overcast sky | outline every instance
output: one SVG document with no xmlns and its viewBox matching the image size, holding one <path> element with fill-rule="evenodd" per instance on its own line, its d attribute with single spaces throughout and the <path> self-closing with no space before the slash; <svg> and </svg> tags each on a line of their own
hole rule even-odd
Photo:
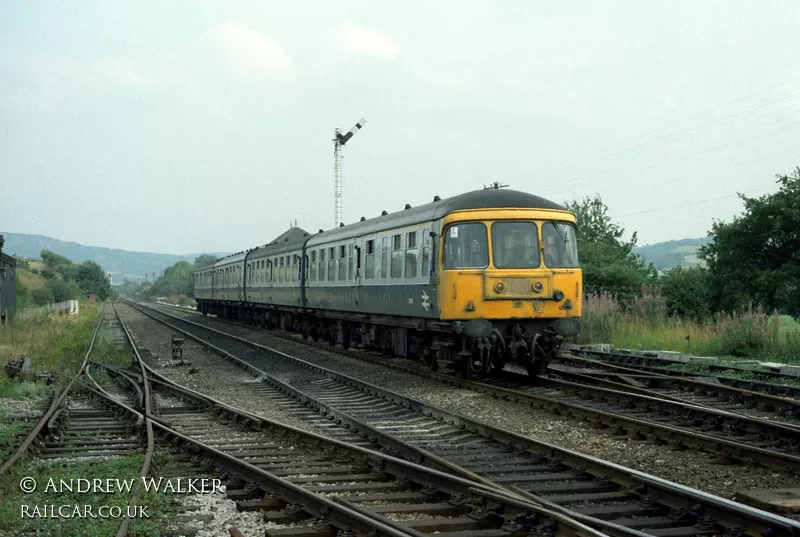
<svg viewBox="0 0 800 537">
<path fill-rule="evenodd" d="M 171 253 L 235 251 L 266 242 L 289 227 L 291 219 L 309 231 L 332 227 L 334 218 L 332 136 L 334 126 L 347 131 L 362 116 L 369 122 L 344 148 L 344 220 L 348 222 L 471 190 L 495 181 L 560 202 L 600 193 L 614 218 L 629 231 L 638 230 L 640 244 L 705 235 L 714 218 L 727 220 L 742 210 L 736 191 L 757 195 L 775 191 L 774 174 L 791 172 L 800 162 L 799 2 L 686 1 L 682 2 L 378 1 L 299 2 L 241 1 L 17 2 L 0 2 L 0 230 L 41 234 L 91 245 Z"/>
</svg>

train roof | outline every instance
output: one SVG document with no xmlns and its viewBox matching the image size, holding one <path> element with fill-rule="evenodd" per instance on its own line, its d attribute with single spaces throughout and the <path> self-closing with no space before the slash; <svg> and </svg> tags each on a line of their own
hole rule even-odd
<svg viewBox="0 0 800 537">
<path fill-rule="evenodd" d="M 524 208 L 567 211 L 565 207 L 546 199 L 529 193 L 506 189 L 488 188 L 469 192 L 443 199 L 435 198 L 433 202 L 415 207 L 408 206 L 403 210 L 322 232 L 312 236 L 300 227 L 292 227 L 267 244 L 219 259 L 214 264 L 199 268 L 197 270 L 223 266 L 242 261 L 272 256 L 298 249 L 307 241 L 308 247 L 362 235 L 436 220 L 450 213 L 462 210 L 496 208 Z"/>
<path fill-rule="evenodd" d="M 311 235 L 306 231 L 298 227 L 293 227 L 282 234 L 271 242 L 263 246 L 250 250 L 248 256 L 248 260 L 253 259 L 257 259 L 274 255 L 301 248 L 303 244 Z"/>
<path fill-rule="evenodd" d="M 403 210 L 319 233 L 307 241 L 309 246 L 352 237 L 436 220 L 450 213 L 461 210 L 495 208 L 525 208 L 567 211 L 565 207 L 541 197 L 529 193 L 505 189 L 489 188 L 473 191 L 443 199 L 434 198 L 433 202 L 415 207 L 408 206 Z"/>
</svg>

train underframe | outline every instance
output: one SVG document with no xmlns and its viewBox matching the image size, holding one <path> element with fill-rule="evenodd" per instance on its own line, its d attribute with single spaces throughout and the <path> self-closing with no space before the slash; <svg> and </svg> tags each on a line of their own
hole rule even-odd
<svg viewBox="0 0 800 537">
<path fill-rule="evenodd" d="M 565 329 L 559 324 L 566 320 L 576 324 L 578 320 L 532 319 L 504 320 L 436 321 L 378 316 L 369 316 L 327 311 L 269 308 L 254 304 L 198 301 L 197 310 L 206 315 L 211 314 L 223 319 L 237 320 L 266 328 L 298 333 L 305 339 L 324 341 L 332 345 L 340 344 L 344 348 L 374 348 L 390 354 L 419 359 L 435 372 L 442 365 L 450 365 L 465 378 L 498 373 L 508 362 L 523 366 L 532 377 L 543 376 L 554 353 L 563 342 Z"/>
</svg>

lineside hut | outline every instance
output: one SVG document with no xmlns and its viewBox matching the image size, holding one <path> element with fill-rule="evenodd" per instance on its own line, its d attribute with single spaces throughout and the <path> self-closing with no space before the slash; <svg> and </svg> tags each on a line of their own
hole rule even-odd
<svg viewBox="0 0 800 537">
<path fill-rule="evenodd" d="M 15 258 L 4 253 L 0 253 L 0 322 L 5 323 L 8 321 L 8 312 L 16 307 L 16 281 L 17 277 L 16 270 L 16 262 Z"/>
</svg>

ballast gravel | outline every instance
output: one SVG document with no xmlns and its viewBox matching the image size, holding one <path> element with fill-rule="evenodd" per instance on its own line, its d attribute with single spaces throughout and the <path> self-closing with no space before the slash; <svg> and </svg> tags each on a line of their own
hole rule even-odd
<svg viewBox="0 0 800 537">
<path fill-rule="evenodd" d="M 738 491 L 800 486 L 800 478 L 785 471 L 716 463 L 710 455 L 689 451 L 679 451 L 642 441 L 635 441 L 590 428 L 587 424 L 571 419 L 565 419 L 551 412 L 495 398 L 488 395 L 449 386 L 427 379 L 311 347 L 271 335 L 266 330 L 235 325 L 212 318 L 180 312 L 172 312 L 188 319 L 247 339 L 293 356 L 396 392 L 537 440 L 576 451 L 734 500 Z M 203 351 L 199 345 L 190 346 L 191 358 L 200 370 L 204 367 L 213 367 L 214 373 L 204 380 L 194 379 L 196 389 L 234 405 L 265 416 L 275 415 L 275 405 L 241 388 L 241 379 L 253 379 L 217 356 Z M 170 331 L 143 315 L 127 307 L 119 310 L 132 332 L 140 336 L 143 344 L 168 356 Z M 307 425 L 291 423 L 299 428 L 310 429 Z M 195 358 L 197 349 L 203 362 Z M 162 373 L 168 375 L 166 368 Z"/>
</svg>

